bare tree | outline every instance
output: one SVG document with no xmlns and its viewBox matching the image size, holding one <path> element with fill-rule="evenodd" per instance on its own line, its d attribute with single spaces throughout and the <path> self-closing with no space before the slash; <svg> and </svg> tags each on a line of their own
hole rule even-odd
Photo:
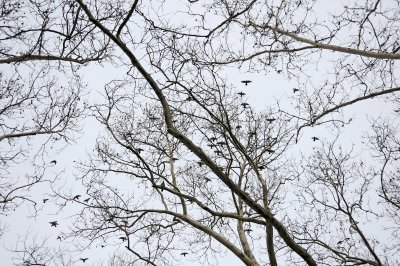
<svg viewBox="0 0 400 266">
<path fill-rule="evenodd" d="M 319 1 L 189 1 L 173 5 L 160 1 L 76 1 L 29 2 L 15 8 L 10 14 L 29 11 L 34 20 L 10 20 L 2 32 L 5 42 L 0 62 L 18 64 L 24 62 L 35 65 L 37 61 L 54 62 L 70 73 L 81 73 L 82 67 L 92 61 L 117 66 L 118 79 L 110 75 L 110 82 L 104 86 L 104 101 L 95 102 L 89 109 L 105 131 L 98 137 L 96 146 L 86 161 L 81 163 L 79 178 L 88 195 L 78 195 L 55 189 L 63 208 L 69 200 L 83 207 L 75 213 L 74 227 L 68 234 L 82 250 L 94 245 L 121 246 L 126 249 L 112 258 L 112 263 L 163 265 L 175 265 L 177 261 L 196 260 L 203 264 L 217 264 L 221 254 L 228 252 L 247 265 L 398 265 L 398 237 L 386 242 L 379 241 L 373 229 L 398 234 L 399 189 L 395 161 L 398 156 L 398 132 L 387 123 L 373 122 L 368 148 L 376 152 L 366 162 L 357 150 L 341 147 L 340 139 L 346 126 L 352 122 L 345 108 L 370 99 L 391 108 L 398 103 L 399 81 L 399 1 L 352 1 L 347 5 L 337 6 L 330 14 Z M 258 111 L 248 103 L 246 94 L 230 83 L 226 73 L 233 66 L 249 73 L 276 73 L 298 83 L 286 93 L 292 101 L 282 100 L 262 111 Z M 309 127 L 334 130 L 334 138 L 315 136 L 308 140 L 315 148 L 298 159 L 299 144 Z M 243 79 L 241 87 L 251 86 L 251 80 Z M 389 216 L 394 226 L 384 221 Z M 382 161 L 372 163 L 376 155 Z"/>
</svg>

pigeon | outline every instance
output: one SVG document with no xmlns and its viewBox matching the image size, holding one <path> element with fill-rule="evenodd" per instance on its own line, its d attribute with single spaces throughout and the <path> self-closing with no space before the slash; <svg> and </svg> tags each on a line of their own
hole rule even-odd
<svg viewBox="0 0 400 266">
<path fill-rule="evenodd" d="M 80 260 L 84 263 L 89 259 L 87 258 L 80 258 Z"/>
<path fill-rule="evenodd" d="M 79 195 L 75 195 L 73 198 L 73 200 L 80 200 L 78 199 L 82 196 L 78 194 Z"/>
<path fill-rule="evenodd" d="M 253 81 L 247 80 L 242 80 L 241 82 L 245 84 L 246 86 Z"/>
<path fill-rule="evenodd" d="M 51 225 L 51 227 L 57 227 L 58 226 L 58 222 L 56 221 L 53 221 L 49 222 Z"/>
</svg>

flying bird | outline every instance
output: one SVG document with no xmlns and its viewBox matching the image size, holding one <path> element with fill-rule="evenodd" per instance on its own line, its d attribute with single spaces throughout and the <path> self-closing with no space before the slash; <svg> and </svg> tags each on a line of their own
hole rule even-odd
<svg viewBox="0 0 400 266">
<path fill-rule="evenodd" d="M 184 257 L 190 253 L 187 252 L 183 252 L 179 255 L 185 256 Z"/>
<path fill-rule="evenodd" d="M 55 160 L 53 160 L 49 163 L 52 164 L 56 165 L 57 163 L 57 161 Z"/>
<path fill-rule="evenodd" d="M 48 198 L 44 198 L 43 201 L 43 203 L 46 203 L 49 199 Z"/>
<path fill-rule="evenodd" d="M 80 200 L 78 199 L 82 196 L 78 194 L 79 195 L 75 195 L 73 198 L 73 200 Z"/>
<path fill-rule="evenodd" d="M 245 108 L 250 105 L 247 103 L 241 103 L 241 107 L 242 105 L 244 109 Z"/>
<path fill-rule="evenodd" d="M 49 222 L 51 225 L 51 227 L 57 227 L 58 226 L 58 222 L 56 221 L 53 221 Z"/>
<path fill-rule="evenodd" d="M 266 121 L 268 122 L 272 122 L 276 120 L 276 118 L 267 118 Z"/>
<path fill-rule="evenodd" d="M 244 230 L 244 231 L 249 233 L 250 232 L 253 230 L 249 228 L 247 229 Z"/>
<path fill-rule="evenodd" d="M 249 80 L 242 80 L 241 82 L 245 84 L 246 86 L 253 81 Z"/>
<path fill-rule="evenodd" d="M 90 258 L 80 258 L 80 260 L 84 263 Z"/>
<path fill-rule="evenodd" d="M 319 140 L 319 138 L 314 136 L 313 135 L 312 139 L 314 142 L 318 140 Z"/>
<path fill-rule="evenodd" d="M 58 235 L 57 240 L 61 240 L 60 241 L 63 239 L 61 238 L 63 237 L 59 236 Z"/>
<path fill-rule="evenodd" d="M 299 89 L 297 88 L 293 88 L 293 93 L 295 93 L 299 91 Z"/>
<path fill-rule="evenodd" d="M 243 92 L 238 92 L 237 94 L 241 96 L 239 97 L 244 97 L 242 96 L 247 95 Z"/>
</svg>

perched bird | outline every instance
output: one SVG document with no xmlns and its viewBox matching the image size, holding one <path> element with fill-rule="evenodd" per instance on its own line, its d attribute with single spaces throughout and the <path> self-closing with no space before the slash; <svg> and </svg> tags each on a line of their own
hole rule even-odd
<svg viewBox="0 0 400 266">
<path fill-rule="evenodd" d="M 49 163 L 52 164 L 56 165 L 57 163 L 57 161 L 55 160 L 53 160 Z"/>
<path fill-rule="evenodd" d="M 243 127 L 239 125 L 235 127 L 237 128 L 235 129 L 239 129 Z"/>
<path fill-rule="evenodd" d="M 240 92 L 236 94 L 240 95 L 240 97 L 242 97 L 247 94 L 243 93 L 245 92 Z"/>
<path fill-rule="evenodd" d="M 56 221 L 53 221 L 49 222 L 51 225 L 51 227 L 57 227 L 58 226 L 58 222 Z"/>
<path fill-rule="evenodd" d="M 190 253 L 187 252 L 183 252 L 179 255 L 185 256 L 184 257 Z"/>
<path fill-rule="evenodd" d="M 104 248 L 106 246 L 102 244 L 101 247 L 102 248 Z"/>
<path fill-rule="evenodd" d="M 319 138 L 314 136 L 313 135 L 312 139 L 315 143 L 316 140 L 319 140 Z"/>
<path fill-rule="evenodd" d="M 82 196 L 78 194 L 79 195 L 75 195 L 73 198 L 73 200 L 80 200 L 78 199 Z"/>
<path fill-rule="evenodd" d="M 48 198 L 44 198 L 43 201 L 43 203 L 46 203 L 49 199 Z"/>
<path fill-rule="evenodd" d="M 299 91 L 299 89 L 295 88 L 293 88 L 293 93 L 295 93 Z"/>
<path fill-rule="evenodd" d="M 80 258 L 80 260 L 84 263 L 89 259 L 87 258 Z"/>
<path fill-rule="evenodd" d="M 87 198 L 84 200 L 82 201 L 87 203 L 89 203 L 87 202 L 91 199 L 89 198 L 91 197 Z"/>
<path fill-rule="evenodd" d="M 267 118 L 266 121 L 268 122 L 272 122 L 276 120 L 276 118 Z"/>
<path fill-rule="evenodd" d="M 245 84 L 246 86 L 253 81 L 247 80 L 242 80 L 241 82 Z"/>
<path fill-rule="evenodd" d="M 270 154 L 274 153 L 275 151 L 271 149 L 266 149 L 266 151 Z"/>
<path fill-rule="evenodd" d="M 161 185 L 160 186 L 162 193 L 165 187 L 165 181 L 162 181 Z"/>
<path fill-rule="evenodd" d="M 249 104 L 247 103 L 241 103 L 241 107 L 242 105 L 244 109 L 245 108 L 249 106 Z"/>
<path fill-rule="evenodd" d="M 184 100 L 186 101 L 192 101 L 195 99 L 191 96 L 189 96 L 189 97 Z"/>
</svg>

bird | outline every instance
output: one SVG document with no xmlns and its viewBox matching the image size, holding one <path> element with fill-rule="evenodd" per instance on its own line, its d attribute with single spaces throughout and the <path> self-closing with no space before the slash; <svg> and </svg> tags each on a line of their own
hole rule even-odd
<svg viewBox="0 0 400 266">
<path fill-rule="evenodd" d="M 137 148 L 136 150 L 139 155 L 143 150 L 142 148 Z"/>
<path fill-rule="evenodd" d="M 58 235 L 57 240 L 61 240 L 60 241 L 63 239 L 61 238 L 63 237 L 59 236 Z"/>
<path fill-rule="evenodd" d="M 162 181 L 161 185 L 160 186 L 162 193 L 165 187 L 165 181 Z"/>
<path fill-rule="evenodd" d="M 241 82 L 245 84 L 246 86 L 253 81 L 249 80 L 242 80 Z"/>
<path fill-rule="evenodd" d="M 183 252 L 179 255 L 185 256 L 184 257 L 190 253 L 187 252 Z"/>
<path fill-rule="evenodd" d="M 57 227 L 58 226 L 58 222 L 56 221 L 53 221 L 49 222 L 51 225 L 51 227 Z"/>
<path fill-rule="evenodd" d="M 270 149 L 266 149 L 266 151 L 270 154 L 274 153 L 274 150 Z"/>
<path fill-rule="evenodd" d="M 49 199 L 48 198 L 44 198 L 43 201 L 43 203 L 46 203 Z"/>
<path fill-rule="evenodd" d="M 293 93 L 295 93 L 299 91 L 299 89 L 297 88 L 293 88 Z"/>
<path fill-rule="evenodd" d="M 235 129 L 239 129 L 243 127 L 239 125 L 235 127 L 237 128 Z"/>
<path fill-rule="evenodd" d="M 222 145 L 220 146 L 225 145 L 226 145 L 226 143 L 222 141 L 215 143 L 218 145 Z"/>
<path fill-rule="evenodd" d="M 73 200 L 80 200 L 78 199 L 82 196 L 78 194 L 79 195 L 75 195 L 73 198 Z"/>
<path fill-rule="evenodd" d="M 89 259 L 87 258 L 80 258 L 80 260 L 84 263 Z"/>
<path fill-rule="evenodd" d="M 215 150 L 214 152 L 218 155 L 222 155 L 222 152 L 221 151 Z"/>
<path fill-rule="evenodd" d="M 276 120 L 276 118 L 267 118 L 266 121 L 268 122 L 272 122 Z"/>
<path fill-rule="evenodd" d="M 211 181 L 211 179 L 207 177 L 205 177 L 206 183 Z"/>
<path fill-rule="evenodd" d="M 237 94 L 241 96 L 239 97 L 244 97 L 242 96 L 247 95 L 243 92 L 238 92 Z"/>
<path fill-rule="evenodd" d="M 312 139 L 315 143 L 316 140 L 319 140 L 319 138 L 315 136 L 313 136 Z"/>
<path fill-rule="evenodd" d="M 260 166 L 257 168 L 261 170 L 265 169 L 265 166 Z"/>
<path fill-rule="evenodd" d="M 241 107 L 242 105 L 244 109 L 245 108 L 250 105 L 247 103 L 241 103 Z"/>
<path fill-rule="evenodd" d="M 210 141 L 216 141 L 218 139 L 216 137 L 212 137 L 211 136 Z"/>
<path fill-rule="evenodd" d="M 249 228 L 247 229 L 244 230 L 244 231 L 249 233 L 250 232 L 253 230 Z"/>
<path fill-rule="evenodd" d="M 57 163 L 57 161 L 55 160 L 53 160 L 49 163 L 52 164 L 56 165 Z"/>
<path fill-rule="evenodd" d="M 123 236 L 118 238 L 122 240 L 122 241 L 126 241 L 127 239 L 127 238 Z"/>
<path fill-rule="evenodd" d="M 82 201 L 87 203 L 88 203 L 88 202 L 90 199 L 90 197 Z"/>
<path fill-rule="evenodd" d="M 197 163 L 200 167 L 203 166 L 204 163 L 202 161 L 198 161 Z"/>
</svg>

